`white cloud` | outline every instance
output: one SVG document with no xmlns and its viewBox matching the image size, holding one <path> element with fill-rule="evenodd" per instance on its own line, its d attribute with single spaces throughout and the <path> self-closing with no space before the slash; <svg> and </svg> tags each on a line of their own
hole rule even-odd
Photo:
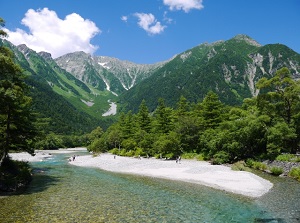
<svg viewBox="0 0 300 223">
<path fill-rule="evenodd" d="M 127 16 L 122 16 L 121 19 L 122 21 L 127 22 L 128 18 Z"/>
<path fill-rule="evenodd" d="M 204 8 L 203 3 L 202 5 L 202 0 L 163 0 L 163 3 L 168 6 L 170 10 L 182 10 L 186 12 L 188 12 L 192 9 L 200 9 Z"/>
<path fill-rule="evenodd" d="M 35 11 L 34 9 L 29 9 L 22 20 L 22 24 L 29 28 L 29 33 L 21 29 L 16 29 L 15 31 L 5 30 L 9 35 L 7 39 L 16 45 L 25 44 L 30 48 L 38 52 L 43 51 L 51 53 L 54 59 L 56 58 L 70 52 L 79 51 L 83 51 L 91 54 L 97 50 L 98 46 L 92 45 L 90 42 L 93 37 L 102 31 L 91 21 L 83 18 L 79 15 L 75 13 L 66 16 L 64 20 L 59 19 L 55 11 L 52 11 L 47 8 L 44 9 Z"/>
<path fill-rule="evenodd" d="M 166 10 L 163 15 L 163 19 L 166 23 L 171 24 L 173 21 L 173 19 L 168 17 L 167 15 L 168 13 Z"/>
<path fill-rule="evenodd" d="M 161 34 L 159 33 L 163 32 L 166 27 L 166 26 L 161 25 L 161 23 L 156 20 L 153 14 L 149 13 L 150 14 L 142 13 L 135 13 L 134 15 L 139 19 L 138 24 L 141 28 L 145 30 L 148 34 L 152 35 L 157 34 Z"/>
</svg>

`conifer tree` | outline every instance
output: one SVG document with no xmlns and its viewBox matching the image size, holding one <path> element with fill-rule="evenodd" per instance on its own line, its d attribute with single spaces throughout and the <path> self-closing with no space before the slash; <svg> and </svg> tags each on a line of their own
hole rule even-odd
<svg viewBox="0 0 300 223">
<path fill-rule="evenodd" d="M 223 112 L 222 110 L 224 106 L 223 105 L 220 101 L 217 94 L 211 91 L 209 91 L 204 99 L 202 103 L 202 107 L 201 116 L 202 116 L 204 120 L 204 124 L 205 128 L 215 128 L 221 123 L 222 119 Z"/>
<path fill-rule="evenodd" d="M 171 130 L 172 126 L 172 117 L 170 108 L 166 107 L 165 104 L 164 99 L 160 98 L 158 101 L 158 106 L 156 110 L 155 114 L 157 125 L 157 131 L 161 133 L 167 133 Z"/>
<path fill-rule="evenodd" d="M 8 49 L 1 46 L 0 49 L 0 117 L 0 166 L 5 158 L 7 157 L 10 150 L 17 150 L 26 151 L 32 154 L 34 153 L 33 146 L 32 146 L 36 133 L 34 125 L 34 121 L 33 114 L 30 107 L 31 99 L 28 95 L 28 88 L 24 81 L 25 76 L 23 75 L 22 70 L 14 61 L 12 52 Z M 1 29 L 0 37 L 5 37 L 6 33 Z M 4 27 L 4 20 L 0 18 L 0 25 Z"/>
<path fill-rule="evenodd" d="M 149 115 L 149 111 L 147 106 L 145 100 L 143 100 L 140 105 L 139 110 L 137 115 L 139 126 L 141 129 L 147 132 L 149 132 L 151 127 L 151 120 Z"/>
</svg>

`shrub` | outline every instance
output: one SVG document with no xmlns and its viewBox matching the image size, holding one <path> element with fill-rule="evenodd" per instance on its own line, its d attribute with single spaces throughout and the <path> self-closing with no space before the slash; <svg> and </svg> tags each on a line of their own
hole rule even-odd
<svg viewBox="0 0 300 223">
<path fill-rule="evenodd" d="M 216 165 L 225 164 L 223 163 L 228 163 L 229 161 L 229 154 L 227 152 L 223 151 L 220 151 L 216 153 L 213 157 L 212 164 Z"/>
<path fill-rule="evenodd" d="M 134 156 L 138 157 L 139 156 L 144 156 L 147 154 L 142 150 L 144 149 L 137 147 L 139 148 L 136 148 Z"/>
<path fill-rule="evenodd" d="M 261 162 L 253 161 L 252 166 L 252 168 L 259 170 L 265 171 L 266 169 L 267 171 L 267 165 L 266 164 Z"/>
<path fill-rule="evenodd" d="M 126 152 L 125 155 L 125 156 L 130 157 L 134 157 L 135 155 L 135 151 L 134 150 L 130 150 Z"/>
<path fill-rule="evenodd" d="M 300 162 L 300 156 L 297 156 L 294 161 L 295 162 Z"/>
<path fill-rule="evenodd" d="M 168 159 L 172 159 L 176 156 L 175 155 L 174 153 L 167 153 L 169 154 L 165 154 L 165 158 Z"/>
<path fill-rule="evenodd" d="M 104 139 L 102 138 L 100 138 L 95 140 L 88 146 L 88 150 L 90 151 L 97 152 L 106 152 L 108 148 L 106 143 Z"/>
<path fill-rule="evenodd" d="M 121 149 L 119 155 L 122 156 L 126 156 L 127 151 L 125 149 Z"/>
<path fill-rule="evenodd" d="M 184 159 L 195 159 L 199 161 L 203 161 L 204 159 L 204 158 L 203 154 L 191 153 L 185 153 L 180 156 Z"/>
<path fill-rule="evenodd" d="M 238 171 L 246 171 L 251 172 L 251 170 L 244 161 L 240 161 L 235 163 L 231 166 L 232 171 L 233 170 Z"/>
<path fill-rule="evenodd" d="M 276 158 L 276 160 L 281 161 L 283 161 L 288 162 L 293 160 L 293 158 L 294 160 L 296 156 L 292 154 L 281 154 L 280 156 L 279 154 Z"/>
<path fill-rule="evenodd" d="M 280 175 L 284 172 L 282 168 L 280 167 L 274 166 L 270 168 L 271 175 L 272 174 L 276 176 L 279 176 Z"/>
<path fill-rule="evenodd" d="M 248 167 L 253 168 L 253 166 L 255 162 L 253 159 L 247 159 L 246 162 L 245 162 Z"/>
<path fill-rule="evenodd" d="M 110 150 L 109 149 L 109 153 L 116 155 L 119 155 L 119 149 L 118 148 L 114 148 Z"/>
<path fill-rule="evenodd" d="M 296 180 L 300 181 L 300 167 L 296 167 L 298 168 L 292 168 L 290 172 L 289 171 L 289 176 L 296 179 Z"/>
<path fill-rule="evenodd" d="M 184 159 L 193 159 L 199 154 L 195 153 L 184 153 L 180 156 Z"/>
<path fill-rule="evenodd" d="M 201 161 L 205 160 L 204 155 L 203 154 L 199 154 L 195 157 L 197 161 Z"/>
</svg>

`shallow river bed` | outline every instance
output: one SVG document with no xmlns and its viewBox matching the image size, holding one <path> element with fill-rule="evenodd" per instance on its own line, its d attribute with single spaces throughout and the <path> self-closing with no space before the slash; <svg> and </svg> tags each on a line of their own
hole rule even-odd
<svg viewBox="0 0 300 223">
<path fill-rule="evenodd" d="M 168 180 L 114 173 L 92 168 L 77 167 L 69 164 L 67 158 L 73 154 L 57 154 L 45 161 L 32 163 L 35 172 L 33 181 L 24 194 L 4 197 L 0 197 L 0 222 L 105 222 L 217 222 L 300 222 L 300 184 L 294 180 L 277 178 L 269 176 L 264 176 L 273 182 L 274 186 L 270 192 L 259 198 L 249 198 L 206 187 L 201 185 Z"/>
</svg>

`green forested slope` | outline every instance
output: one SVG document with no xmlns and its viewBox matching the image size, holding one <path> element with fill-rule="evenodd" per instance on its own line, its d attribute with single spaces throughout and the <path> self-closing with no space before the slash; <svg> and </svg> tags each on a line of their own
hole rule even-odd
<svg viewBox="0 0 300 223">
<path fill-rule="evenodd" d="M 283 45 L 275 44 L 262 46 L 249 37 L 244 35 L 239 35 L 229 40 L 217 42 L 213 44 L 202 44 L 176 56 L 175 58 L 167 63 L 150 77 L 123 94 L 119 98 L 123 111 L 131 110 L 135 112 L 144 98 L 150 111 L 153 111 L 157 105 L 158 98 L 164 98 L 168 106 L 174 107 L 180 96 L 184 96 L 190 102 L 202 101 L 207 92 L 211 90 L 216 93 L 221 101 L 226 104 L 233 105 L 240 105 L 244 99 L 257 95 L 258 91 L 254 84 L 261 78 L 273 76 L 277 70 L 283 67 L 287 67 L 291 70 L 292 76 L 297 76 L 297 72 L 300 68 L 300 55 Z"/>
<path fill-rule="evenodd" d="M 100 126 L 105 129 L 112 122 L 111 118 L 104 118 L 100 115 L 109 108 L 108 99 L 114 97 L 107 93 L 103 93 L 104 97 L 100 96 L 101 92 L 91 92 L 91 88 L 84 83 L 76 79 L 74 76 L 57 66 L 50 54 L 44 53 L 37 53 L 26 47 L 25 45 L 15 46 L 4 40 L 3 44 L 8 47 L 14 52 L 16 61 L 23 69 L 25 74 L 27 75 L 26 82 L 30 87 L 31 92 L 31 96 L 33 99 L 33 107 L 38 114 L 38 118 L 47 118 L 48 123 L 43 130 L 47 133 L 51 131 L 58 134 L 80 134 L 90 131 L 97 126 Z M 98 103 L 92 108 L 86 105 L 83 101 L 93 100 L 95 97 Z"/>
</svg>

